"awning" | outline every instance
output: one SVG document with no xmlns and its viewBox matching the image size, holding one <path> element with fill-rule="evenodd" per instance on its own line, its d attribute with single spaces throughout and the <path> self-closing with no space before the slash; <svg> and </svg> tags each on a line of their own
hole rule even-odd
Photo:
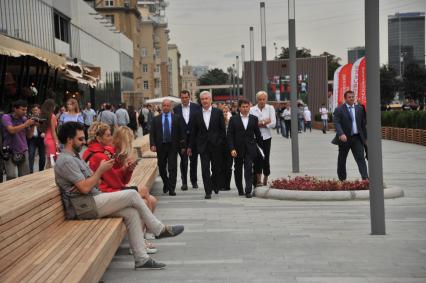
<svg viewBox="0 0 426 283">
<path fill-rule="evenodd" d="M 50 67 L 55 68 L 64 68 L 66 61 L 66 59 L 54 53 L 49 52 L 19 40 L 0 34 L 0 54 L 14 57 L 27 56 L 31 56 L 36 58 L 47 63 Z"/>
<path fill-rule="evenodd" d="M 77 80 L 78 83 L 85 84 L 93 88 L 96 87 L 97 83 L 99 82 L 99 78 L 94 77 L 90 75 L 92 71 L 91 69 L 85 66 L 71 62 L 66 62 L 65 68 L 63 68 L 62 73 L 63 71 L 63 76 L 75 80 Z"/>
<path fill-rule="evenodd" d="M 181 100 L 179 98 L 171 96 L 168 96 L 164 97 L 157 98 L 146 100 L 146 103 L 153 104 L 162 104 L 163 101 L 167 99 L 173 102 L 174 103 L 180 104 L 181 102 Z"/>
</svg>

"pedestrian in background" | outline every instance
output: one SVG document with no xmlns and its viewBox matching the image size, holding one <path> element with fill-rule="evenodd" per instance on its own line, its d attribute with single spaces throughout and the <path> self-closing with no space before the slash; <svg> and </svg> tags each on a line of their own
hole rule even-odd
<svg viewBox="0 0 426 283">
<path fill-rule="evenodd" d="M 54 115 L 54 111 L 56 104 L 53 99 L 47 99 L 43 104 L 41 108 L 41 117 L 46 120 L 40 125 L 40 129 L 44 134 L 44 139 L 46 162 L 45 169 L 52 168 L 55 160 L 60 149 L 59 141 L 57 135 L 57 130 L 58 122 L 56 116 Z"/>
<path fill-rule="evenodd" d="M 312 131 L 311 112 L 308 107 L 307 105 L 305 108 L 304 106 L 304 132 L 306 132 L 306 130 L 308 127 L 311 133 Z"/>
<path fill-rule="evenodd" d="M 291 137 L 291 108 L 289 104 L 287 104 L 286 107 L 283 112 L 282 117 L 284 119 L 285 127 L 285 136 L 288 140 L 289 137 Z"/>
<path fill-rule="evenodd" d="M 96 120 L 104 123 L 110 126 L 111 133 L 113 134 L 113 133 L 115 129 L 118 125 L 117 118 L 115 114 L 115 113 L 112 112 L 112 105 L 108 103 L 105 104 L 105 109 L 101 112 L 99 114 Z"/>
<path fill-rule="evenodd" d="M 129 122 L 127 126 L 133 131 L 134 137 L 135 139 L 137 136 L 138 129 L 139 127 L 138 118 L 138 114 L 134 107 L 133 106 L 129 106 L 128 109 Z"/>
<path fill-rule="evenodd" d="M 319 112 L 321 116 L 322 126 L 322 130 L 325 135 L 328 128 L 328 110 L 325 105 L 324 102 L 319 110 Z"/>
<path fill-rule="evenodd" d="M 45 166 L 46 157 L 45 156 L 45 149 L 44 138 L 45 134 L 40 130 L 40 126 L 34 126 L 34 132 L 32 138 L 27 140 L 29 153 L 29 167 L 30 173 L 34 173 L 34 164 L 35 160 L 36 152 L 38 153 L 39 159 L 38 165 L 39 171 L 43 171 Z M 37 118 L 41 118 L 41 112 L 40 105 L 34 104 L 31 108 L 31 113 L 32 117 Z M 45 121 L 42 121 L 41 124 L 45 124 Z"/>
<path fill-rule="evenodd" d="M 72 121 L 73 122 L 78 122 L 84 125 L 84 121 L 82 113 L 80 112 L 80 108 L 76 99 L 72 98 L 71 98 L 67 100 L 66 107 L 66 112 L 65 112 L 61 114 L 59 119 L 58 126 L 61 127 L 64 123 Z"/>
<path fill-rule="evenodd" d="M 95 110 L 91 108 L 91 103 L 89 102 L 87 102 L 85 108 L 82 112 L 84 123 L 84 129 L 86 140 L 88 139 L 88 129 L 96 119 L 96 117 L 97 115 Z"/>
<path fill-rule="evenodd" d="M 118 109 L 115 112 L 115 114 L 117 118 L 117 122 L 118 126 L 126 126 L 129 124 L 130 120 L 128 112 L 124 103 L 118 105 Z"/>
</svg>

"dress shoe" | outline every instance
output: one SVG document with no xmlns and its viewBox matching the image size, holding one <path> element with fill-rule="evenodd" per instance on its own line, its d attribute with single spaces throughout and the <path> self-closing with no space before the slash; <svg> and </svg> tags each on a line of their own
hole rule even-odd
<svg viewBox="0 0 426 283">
<path fill-rule="evenodd" d="M 169 195 L 172 196 L 176 196 L 176 193 L 173 191 L 169 191 Z"/>
<path fill-rule="evenodd" d="M 165 186 L 163 186 L 163 193 L 165 193 L 169 192 L 169 189 Z"/>
<path fill-rule="evenodd" d="M 135 262 L 135 268 L 136 270 L 140 269 L 145 270 L 158 270 L 163 269 L 167 266 L 165 264 L 157 262 L 151 258 L 149 258 L 147 262 L 143 263 L 141 263 L 138 261 Z"/>
<path fill-rule="evenodd" d="M 185 184 L 186 185 L 182 185 L 181 188 L 182 191 L 187 191 L 188 190 L 188 186 Z"/>
<path fill-rule="evenodd" d="M 244 196 L 244 192 L 240 191 L 238 193 L 239 196 Z"/>
<path fill-rule="evenodd" d="M 184 226 L 182 225 L 165 225 L 163 231 L 159 234 L 161 235 L 156 236 L 156 239 L 160 239 L 170 237 L 174 237 L 180 234 L 184 231 Z"/>
<path fill-rule="evenodd" d="M 198 189 L 198 184 L 196 183 L 192 183 L 192 188 L 194 189 Z"/>
<path fill-rule="evenodd" d="M 213 190 L 215 194 L 218 194 L 219 193 L 219 189 L 218 188 L 214 188 Z"/>
<path fill-rule="evenodd" d="M 252 194 L 251 193 L 247 193 L 245 194 L 246 198 L 252 198 Z"/>
<path fill-rule="evenodd" d="M 206 194 L 205 197 L 205 199 L 211 199 L 211 194 Z"/>
</svg>

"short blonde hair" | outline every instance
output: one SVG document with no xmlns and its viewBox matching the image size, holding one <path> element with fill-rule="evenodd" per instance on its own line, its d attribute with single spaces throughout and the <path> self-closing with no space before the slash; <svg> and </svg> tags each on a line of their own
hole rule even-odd
<svg viewBox="0 0 426 283">
<path fill-rule="evenodd" d="M 256 99 L 257 99 L 261 96 L 263 95 L 267 97 L 266 98 L 268 97 L 267 93 L 264 91 L 260 91 L 256 93 Z"/>
<path fill-rule="evenodd" d="M 95 138 L 97 137 L 101 137 L 105 134 L 107 130 L 110 130 L 110 126 L 108 124 L 101 122 L 96 122 L 96 121 L 92 123 L 88 130 L 88 141 L 89 143 L 97 139 Z"/>
<path fill-rule="evenodd" d="M 117 151 L 117 153 L 125 157 L 127 157 L 131 155 L 133 151 L 133 145 L 134 136 L 133 132 L 129 127 L 125 126 L 119 126 L 121 127 L 116 128 L 113 135 L 113 144 Z"/>
</svg>

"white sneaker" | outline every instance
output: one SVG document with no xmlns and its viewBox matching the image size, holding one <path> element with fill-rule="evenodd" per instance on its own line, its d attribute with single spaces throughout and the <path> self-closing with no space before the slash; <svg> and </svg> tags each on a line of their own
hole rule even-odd
<svg viewBox="0 0 426 283">
<path fill-rule="evenodd" d="M 155 238 L 154 234 L 148 232 L 148 233 L 145 234 L 145 239 L 148 240 L 155 240 Z"/>
</svg>

